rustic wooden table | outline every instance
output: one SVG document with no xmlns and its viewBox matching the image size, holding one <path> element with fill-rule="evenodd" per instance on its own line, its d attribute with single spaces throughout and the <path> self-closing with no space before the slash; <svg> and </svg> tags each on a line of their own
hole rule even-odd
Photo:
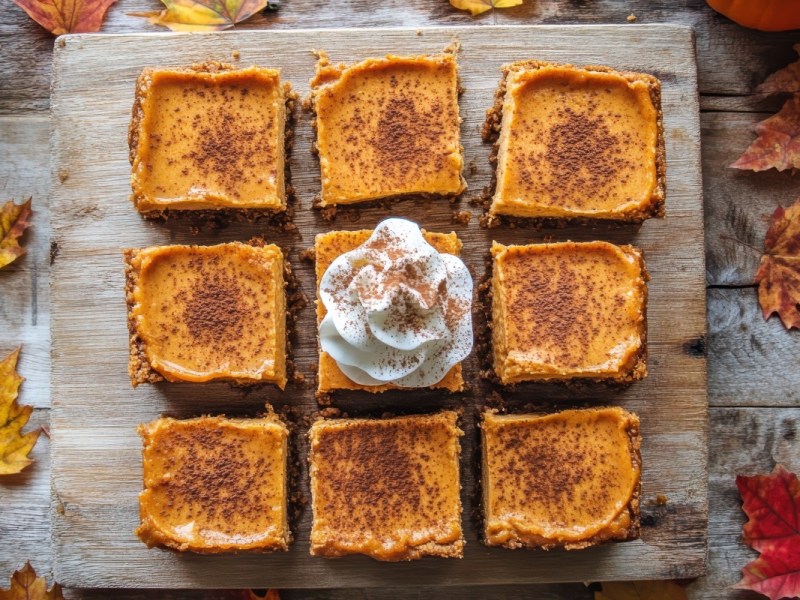
<svg viewBox="0 0 800 600">
<path fill-rule="evenodd" d="M 791 46 L 800 40 L 797 32 L 768 34 L 745 30 L 709 10 L 703 0 L 643 0 L 579 2 L 575 0 L 529 0 L 521 7 L 497 11 L 475 19 L 450 7 L 445 0 L 370 0 L 319 3 L 285 0 L 279 11 L 253 19 L 244 28 L 356 27 L 547 23 L 626 23 L 629 14 L 635 14 L 637 23 L 673 22 L 691 25 L 696 29 L 703 151 L 709 336 L 704 348 L 709 358 L 710 445 L 708 574 L 689 585 L 690 597 L 699 599 L 756 598 L 754 594 L 729 589 L 753 553 L 739 542 L 743 520 L 734 474 L 770 471 L 776 461 L 800 472 L 800 331 L 786 332 L 777 320 L 762 321 L 753 280 L 769 216 L 778 204 L 786 205 L 800 196 L 800 182 L 787 172 L 745 173 L 726 168 L 752 139 L 751 126 L 779 108 L 781 101 L 752 94 L 752 88 L 768 74 L 796 58 Z M 49 425 L 49 276 L 50 254 L 48 200 L 49 186 L 49 95 L 52 37 L 8 2 L 0 28 L 0 201 L 34 196 L 34 227 L 28 235 L 28 255 L 0 272 L 0 356 L 22 343 L 21 373 L 27 378 L 20 400 L 36 408 L 31 425 Z M 20 475 L 0 480 L 0 579 L 30 560 L 38 572 L 51 578 L 49 444 L 44 436 L 32 453 L 37 462 Z M 283 598 L 448 598 L 452 597 L 572 599 L 592 597 L 582 584 L 531 587 L 427 588 L 286 592 Z M 126 14 L 156 8 L 155 0 L 122 0 L 110 10 L 103 32 L 156 31 L 146 21 Z M 211 592 L 163 593 L 66 590 L 67 598 L 214 598 Z"/>
</svg>

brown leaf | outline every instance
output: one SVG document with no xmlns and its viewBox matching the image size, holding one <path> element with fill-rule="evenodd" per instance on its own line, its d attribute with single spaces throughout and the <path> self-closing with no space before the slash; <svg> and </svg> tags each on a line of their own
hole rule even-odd
<svg viewBox="0 0 800 600">
<path fill-rule="evenodd" d="M 58 35 L 69 33 L 88 33 L 98 31 L 102 24 L 107 10 L 117 0 L 12 0 L 20 7 L 35 21 L 53 34 Z"/>
<path fill-rule="evenodd" d="M 504 8 L 516 6 L 523 4 L 523 0 L 450 0 L 450 4 L 454 7 L 461 10 L 469 10 L 472 16 L 478 15 L 495 8 Z"/>
<path fill-rule="evenodd" d="M 25 249 L 19 244 L 19 239 L 23 232 L 30 226 L 31 210 L 31 198 L 19 206 L 10 200 L 0 207 L 0 268 L 9 264 L 24 253 Z"/>
<path fill-rule="evenodd" d="M 741 156 L 730 166 L 734 168 L 757 171 L 763 171 L 774 167 L 779 171 L 800 168 L 800 93 L 787 100 L 778 113 L 757 124 L 755 130 L 758 136 Z"/>
<path fill-rule="evenodd" d="M 147 17 L 150 23 L 167 27 L 174 31 L 217 31 L 227 29 L 249 18 L 265 8 L 269 0 L 162 0 L 166 10 L 142 13 L 130 13 L 134 16 Z"/>
<path fill-rule="evenodd" d="M 800 199 L 787 208 L 779 207 L 774 211 L 765 239 L 765 252 L 755 277 L 755 282 L 759 284 L 759 301 L 764 318 L 767 319 L 776 312 L 787 329 L 796 328 L 800 329 Z"/>
<path fill-rule="evenodd" d="M 800 59 L 770 75 L 762 84 L 757 87 L 756 91 L 760 93 L 770 94 L 783 93 L 796 93 L 800 92 Z M 800 44 L 795 44 L 794 49 L 800 55 Z"/>
<path fill-rule="evenodd" d="M 60 587 L 56 582 L 49 592 L 46 587 L 46 582 L 44 578 L 37 577 L 35 572 L 30 563 L 26 563 L 22 570 L 15 572 L 11 578 L 11 587 L 8 591 L 0 590 L 0 600 L 64 600 Z"/>
<path fill-rule="evenodd" d="M 15 370 L 20 350 L 19 347 L 0 362 L 0 475 L 17 474 L 34 461 L 27 456 L 38 440 L 40 430 L 29 432 L 22 435 L 21 430 L 27 423 L 33 408 L 29 406 L 20 406 L 16 401 L 19 387 L 23 379 Z"/>
<path fill-rule="evenodd" d="M 687 600 L 687 595 L 683 588 L 679 585 L 671 581 L 637 581 L 635 582 L 608 582 L 602 583 L 602 592 L 595 592 L 594 600 Z"/>
</svg>

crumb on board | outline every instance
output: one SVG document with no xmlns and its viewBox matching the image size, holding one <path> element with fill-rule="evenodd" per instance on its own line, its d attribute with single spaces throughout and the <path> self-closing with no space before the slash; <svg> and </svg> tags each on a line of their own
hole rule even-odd
<svg viewBox="0 0 800 600">
<path fill-rule="evenodd" d="M 451 220 L 455 224 L 468 225 L 472 217 L 472 213 L 468 211 L 453 211 Z"/>
<path fill-rule="evenodd" d="M 662 494 L 658 494 L 656 497 L 656 504 L 660 506 L 665 506 L 668 502 L 668 498 L 666 495 Z"/>
<path fill-rule="evenodd" d="M 239 60 L 240 58 L 240 51 L 238 50 L 233 50 L 232 55 L 233 60 Z"/>
<path fill-rule="evenodd" d="M 627 17 L 627 22 L 632 23 L 636 21 L 637 19 L 636 15 L 632 13 Z"/>
</svg>

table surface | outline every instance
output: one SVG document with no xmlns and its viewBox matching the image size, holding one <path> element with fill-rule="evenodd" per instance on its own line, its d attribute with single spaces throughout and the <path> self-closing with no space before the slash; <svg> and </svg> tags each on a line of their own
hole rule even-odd
<svg viewBox="0 0 800 600">
<path fill-rule="evenodd" d="M 703 183 L 705 200 L 707 287 L 709 336 L 701 351 L 708 351 L 710 420 L 709 508 L 709 573 L 688 585 L 690 598 L 742 600 L 761 596 L 729 588 L 739 579 L 741 567 L 755 555 L 741 543 L 742 515 L 734 475 L 769 471 L 777 461 L 800 472 L 800 331 L 786 332 L 777 320 L 763 321 L 753 282 L 770 213 L 779 205 L 787 205 L 800 195 L 800 182 L 788 172 L 747 173 L 726 168 L 754 137 L 750 127 L 778 109 L 782 100 L 753 94 L 752 89 L 770 73 L 796 59 L 792 45 L 800 40 L 797 32 L 767 34 L 743 29 L 708 9 L 703 0 L 643 0 L 579 2 L 572 0 L 529 0 L 521 7 L 499 10 L 475 19 L 451 8 L 445 0 L 369 0 L 322 3 L 285 0 L 279 11 L 253 19 L 241 28 L 359 27 L 553 23 L 626 23 L 630 13 L 638 18 L 631 24 L 669 22 L 692 25 L 696 30 L 701 115 Z M 0 199 L 34 197 L 34 227 L 27 237 L 28 254 L 0 272 L 0 356 L 22 343 L 23 353 L 18 370 L 27 378 L 19 400 L 36 408 L 30 425 L 49 425 L 49 276 L 50 254 L 48 198 L 49 188 L 49 86 L 53 39 L 16 7 L 7 6 L 0 32 Z M 19 475 L 0 480 L 0 575 L 0 580 L 29 559 L 38 572 L 51 578 L 49 444 L 44 435 L 32 453 L 37 462 Z M 464 588 L 421 588 L 284 592 L 283 598 L 443 598 L 449 597 L 575 599 L 592 597 L 582 584 L 559 585 Z M 122 0 L 113 6 L 103 27 L 103 32 L 161 31 L 128 13 L 156 9 L 156 0 Z M 215 598 L 214 592 L 162 593 L 66 590 L 69 598 Z"/>
</svg>

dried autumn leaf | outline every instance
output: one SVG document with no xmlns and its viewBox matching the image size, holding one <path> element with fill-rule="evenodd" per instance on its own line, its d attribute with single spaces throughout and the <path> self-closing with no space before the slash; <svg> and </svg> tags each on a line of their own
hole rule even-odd
<svg viewBox="0 0 800 600">
<path fill-rule="evenodd" d="M 594 600 L 687 600 L 687 595 L 683 588 L 672 581 L 638 581 L 634 582 L 602 582 L 602 592 L 595 592 Z"/>
<path fill-rule="evenodd" d="M 767 319 L 776 312 L 787 329 L 796 328 L 800 329 L 800 199 L 788 208 L 778 207 L 773 213 L 765 239 L 765 253 L 762 257 L 760 265 L 755 277 L 755 282 L 759 284 L 759 301 L 764 319 Z"/>
<path fill-rule="evenodd" d="M 469 10 L 472 16 L 478 15 L 495 8 L 506 8 L 516 6 L 523 4 L 523 0 L 450 0 L 450 4 L 454 7 L 461 10 Z"/>
<path fill-rule="evenodd" d="M 12 0 L 20 7 L 37 23 L 55 35 L 59 35 L 67 33 L 87 33 L 99 31 L 108 9 L 117 0 Z"/>
<path fill-rule="evenodd" d="M 733 168 L 756 171 L 762 171 L 774 168 L 779 171 L 800 168 L 800 93 L 786 101 L 778 113 L 757 124 L 754 129 L 758 136 L 738 159 L 729 166 Z"/>
<path fill-rule="evenodd" d="M 800 60 L 798 60 L 772 74 L 757 88 L 757 92 L 768 94 L 787 93 L 796 93 L 800 92 Z M 794 49 L 800 55 L 800 44 L 795 44 Z"/>
<path fill-rule="evenodd" d="M 218 31 L 227 29 L 249 18 L 265 8 L 269 0 L 162 0 L 166 10 L 142 13 L 130 13 L 134 16 L 147 17 L 150 23 L 167 27 L 174 31 L 194 32 L 201 31 Z"/>
<path fill-rule="evenodd" d="M 10 200 L 0 207 L 0 268 L 9 264 L 24 253 L 25 249 L 19 244 L 19 239 L 23 232 L 30 226 L 31 208 L 31 198 L 19 206 Z"/>
<path fill-rule="evenodd" d="M 11 586 L 9 590 L 0 590 L 0 600 L 64 600 L 59 584 L 55 583 L 49 592 L 46 587 L 46 582 L 44 578 L 37 577 L 35 572 L 30 563 L 26 563 L 22 570 L 16 571 L 11 578 Z"/>
<path fill-rule="evenodd" d="M 41 430 L 21 434 L 22 429 L 27 423 L 33 408 L 29 406 L 20 406 L 16 401 L 19 387 L 23 379 L 15 370 L 20 350 L 19 347 L 0 362 L 0 475 L 5 475 L 18 473 L 33 462 L 28 455 L 38 439 Z"/>
<path fill-rule="evenodd" d="M 752 590 L 775 600 L 800 596 L 800 481 L 796 475 L 788 471 L 781 465 L 776 465 L 771 475 L 737 476 L 736 483 L 743 501 L 743 510 L 750 519 L 743 527 L 743 541 L 762 554 L 746 565 L 743 570 L 743 579 L 734 587 Z"/>
<path fill-rule="evenodd" d="M 247 589 L 243 590 L 228 590 L 224 593 L 224 597 L 229 600 L 280 600 L 279 590 L 271 589 L 267 590 L 266 595 L 260 595 L 255 591 L 251 589 Z"/>
</svg>

